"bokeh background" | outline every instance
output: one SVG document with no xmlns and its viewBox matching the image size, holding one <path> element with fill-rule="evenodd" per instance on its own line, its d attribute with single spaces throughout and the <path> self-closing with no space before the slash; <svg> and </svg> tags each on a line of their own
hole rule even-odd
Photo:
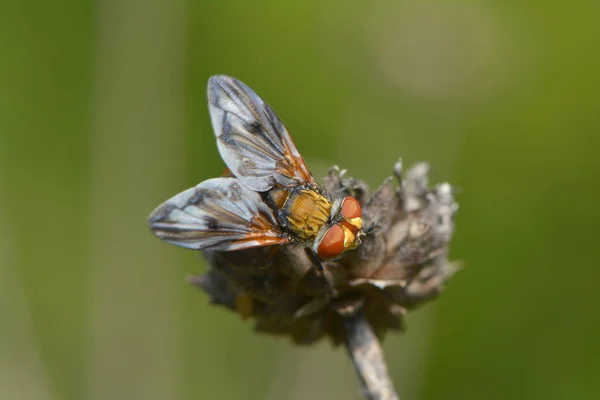
<svg viewBox="0 0 600 400">
<path fill-rule="evenodd" d="M 338 164 L 375 186 L 388 176 L 398 156 L 407 164 L 422 160 L 431 162 L 433 181 L 449 181 L 457 186 L 460 206 L 451 256 L 465 261 L 467 268 L 455 277 L 440 298 L 408 316 L 406 333 L 388 336 L 384 344 L 391 374 L 403 399 L 600 399 L 600 350 L 598 233 L 600 224 L 600 100 L 600 3 L 589 1 L 456 1 L 428 0 L 326 1 L 68 0 L 20 2 L 0 1 L 0 399 L 33 399 L 359 399 L 358 386 L 345 352 L 324 342 L 311 348 L 295 348 L 289 340 L 253 334 L 251 325 L 230 312 L 208 305 L 206 295 L 184 283 L 186 274 L 203 272 L 206 268 L 198 254 L 164 244 L 147 232 L 147 213 L 170 196 L 223 170 L 210 128 L 205 95 L 207 77 L 218 72 L 233 75 L 254 88 L 279 113 L 316 176 L 323 176 L 329 165 Z"/>
</svg>

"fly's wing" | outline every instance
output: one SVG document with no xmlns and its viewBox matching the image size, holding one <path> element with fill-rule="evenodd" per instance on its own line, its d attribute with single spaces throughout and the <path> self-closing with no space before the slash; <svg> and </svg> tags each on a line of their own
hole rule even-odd
<svg viewBox="0 0 600 400">
<path fill-rule="evenodd" d="M 246 188 L 236 178 L 214 178 L 203 182 L 192 188 L 180 193 L 168 200 L 153 211 L 148 220 L 150 228 L 155 235 L 169 243 L 188 248 L 203 250 L 234 251 L 254 247 L 286 243 L 290 240 L 279 229 L 273 212 L 262 200 L 259 194 Z"/>
<path fill-rule="evenodd" d="M 307 182 L 316 183 L 282 122 L 271 108 L 258 95 L 242 82 L 228 76 L 218 75 L 210 78 L 208 84 L 208 96 L 211 119 L 220 153 L 224 161 L 233 174 L 247 187 L 256 191 L 266 191 L 276 185 L 291 187 Z"/>
</svg>

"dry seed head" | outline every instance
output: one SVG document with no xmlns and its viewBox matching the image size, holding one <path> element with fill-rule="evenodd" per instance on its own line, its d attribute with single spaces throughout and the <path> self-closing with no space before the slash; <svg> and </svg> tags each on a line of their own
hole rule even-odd
<svg viewBox="0 0 600 400">
<path fill-rule="evenodd" d="M 333 166 L 325 178 L 324 187 L 333 196 L 355 196 L 363 210 L 363 222 L 366 232 L 356 250 L 345 253 L 341 258 L 323 263 L 326 281 L 318 272 L 302 248 L 289 245 L 283 246 L 272 256 L 269 248 L 258 248 L 235 252 L 203 252 L 211 268 L 203 275 L 190 278 L 190 282 L 200 287 L 209 294 L 211 303 L 222 305 L 238 313 L 241 317 L 254 319 L 257 331 L 291 336 L 296 343 L 309 344 L 327 335 L 337 344 L 344 341 L 343 317 L 362 311 L 378 336 L 382 338 L 388 330 L 400 330 L 403 326 L 403 316 L 407 311 L 437 296 L 459 266 L 447 260 L 448 247 L 454 231 L 454 215 L 458 209 L 450 184 L 442 183 L 432 188 L 428 187 L 428 163 L 418 163 L 405 172 L 399 160 L 392 171 L 395 178 L 390 177 L 370 196 L 368 186 L 361 180 L 346 176 L 345 171 Z M 334 288 L 335 296 L 331 296 L 327 281 Z"/>
</svg>

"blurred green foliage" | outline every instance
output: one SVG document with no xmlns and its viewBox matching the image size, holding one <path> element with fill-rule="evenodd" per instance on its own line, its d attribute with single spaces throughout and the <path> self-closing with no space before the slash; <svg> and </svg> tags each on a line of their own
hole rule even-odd
<svg viewBox="0 0 600 400">
<path fill-rule="evenodd" d="M 286 340 L 256 335 L 236 316 L 208 305 L 206 296 L 183 283 L 184 274 L 204 271 L 198 255 L 161 243 L 148 233 L 145 218 L 152 208 L 180 190 L 220 173 L 222 167 L 210 129 L 204 89 L 209 75 L 223 72 L 241 79 L 267 100 L 284 120 L 316 176 L 322 176 L 329 165 L 338 164 L 375 186 L 389 174 L 396 159 L 430 161 L 434 180 L 447 180 L 458 186 L 460 208 L 452 254 L 467 265 L 437 301 L 408 316 L 408 331 L 384 342 L 392 374 L 403 399 L 587 399 L 600 397 L 600 328 L 597 287 L 600 276 L 595 248 L 600 220 L 599 104 L 600 78 L 600 5 L 590 1 L 557 2 L 329 1 L 91 1 L 17 2 L 0 2 L 0 397 L 4 399 L 300 399 L 361 398 L 346 354 L 325 345 L 296 349 Z"/>
</svg>

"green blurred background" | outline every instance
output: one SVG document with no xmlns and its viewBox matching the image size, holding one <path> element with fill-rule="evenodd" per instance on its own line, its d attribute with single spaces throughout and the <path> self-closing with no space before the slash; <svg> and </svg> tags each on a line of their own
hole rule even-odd
<svg viewBox="0 0 600 400">
<path fill-rule="evenodd" d="M 205 266 L 197 254 L 159 242 L 147 231 L 146 216 L 155 206 L 177 192 L 220 173 L 222 168 L 210 127 L 204 90 L 210 74 L 225 73 L 243 80 L 271 104 L 285 122 L 315 175 L 321 178 L 329 165 L 338 164 L 375 186 L 387 176 L 398 156 L 408 164 L 424 159 L 431 163 L 433 181 L 447 180 L 458 186 L 460 207 L 451 255 L 468 263 L 439 299 L 407 317 L 408 332 L 389 336 L 384 345 L 395 384 L 404 399 L 600 399 L 600 336 L 597 245 L 600 220 L 600 109 L 600 3 L 589 1 L 320 1 L 68 0 L 19 2 L 2 0 L 0 4 L 0 399 L 359 399 L 358 385 L 344 351 L 324 344 L 296 349 L 288 340 L 258 335 L 234 314 L 208 304 L 206 295 L 184 283 L 185 274 L 204 272 Z"/>
</svg>

